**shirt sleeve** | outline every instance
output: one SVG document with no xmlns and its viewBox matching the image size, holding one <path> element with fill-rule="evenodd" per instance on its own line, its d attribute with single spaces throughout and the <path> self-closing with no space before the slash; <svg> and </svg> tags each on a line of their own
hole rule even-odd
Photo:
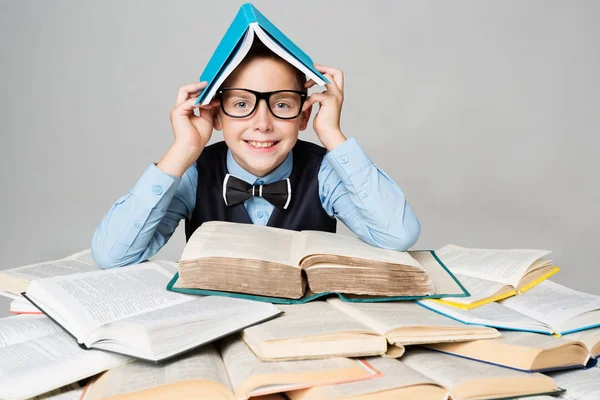
<svg viewBox="0 0 600 400">
<path fill-rule="evenodd" d="M 198 174 L 195 164 L 190 167 L 181 178 L 167 174 L 158 168 L 155 164 L 151 164 L 144 172 L 129 193 L 120 198 L 114 203 L 97 228 L 92 238 L 91 249 L 93 258 L 103 268 L 112 268 L 137 263 L 150 258 L 160 250 L 173 234 L 181 219 L 191 217 L 195 204 Z"/>
<path fill-rule="evenodd" d="M 420 224 L 414 212 L 406 200 L 403 192 L 390 177 L 372 162 L 354 138 L 351 138 L 325 155 L 318 174 L 320 199 L 323 207 L 328 214 L 339 219 L 362 240 L 372 245 L 384 248 L 403 251 L 414 245 L 420 233 Z"/>
</svg>

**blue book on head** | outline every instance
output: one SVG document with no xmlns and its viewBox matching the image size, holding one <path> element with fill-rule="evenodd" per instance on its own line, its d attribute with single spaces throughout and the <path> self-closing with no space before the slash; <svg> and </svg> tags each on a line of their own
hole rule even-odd
<svg viewBox="0 0 600 400">
<path fill-rule="evenodd" d="M 303 72 L 321 86 L 331 82 L 318 71 L 314 67 L 312 59 L 294 43 L 250 3 L 242 5 L 201 75 L 200 82 L 207 80 L 208 84 L 196 101 L 196 105 L 209 103 L 214 96 L 218 88 L 225 79 L 239 64 L 247 54 L 254 40 L 260 40 L 273 52 Z"/>
</svg>

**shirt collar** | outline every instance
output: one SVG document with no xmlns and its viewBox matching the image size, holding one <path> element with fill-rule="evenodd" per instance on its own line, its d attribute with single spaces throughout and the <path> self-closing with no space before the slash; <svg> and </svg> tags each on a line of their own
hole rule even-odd
<svg viewBox="0 0 600 400">
<path fill-rule="evenodd" d="M 227 169 L 230 174 L 252 185 L 258 180 L 260 179 L 266 184 L 285 179 L 290 176 L 293 164 L 293 151 L 289 152 L 285 160 L 274 170 L 272 172 L 261 178 L 254 175 L 242 168 L 235 160 L 229 147 L 227 150 Z"/>
</svg>

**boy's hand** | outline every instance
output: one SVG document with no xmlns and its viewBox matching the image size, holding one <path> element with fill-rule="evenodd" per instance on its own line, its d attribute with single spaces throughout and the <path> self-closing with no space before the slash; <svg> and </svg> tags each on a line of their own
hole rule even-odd
<svg viewBox="0 0 600 400">
<path fill-rule="evenodd" d="M 194 106 L 194 104 L 201 91 L 206 87 L 207 81 L 181 86 L 178 91 L 175 106 L 170 113 L 170 118 L 175 138 L 175 142 L 172 147 L 176 148 L 180 152 L 183 157 L 196 160 L 210 139 L 213 131 L 213 120 L 214 112 L 218 109 L 219 101 L 213 99 L 209 104 Z M 199 117 L 194 114 L 194 108 L 199 108 Z"/>
<path fill-rule="evenodd" d="M 340 121 L 342 105 L 344 97 L 344 82 L 343 71 L 315 63 L 315 68 L 325 76 L 332 83 L 325 85 L 327 91 L 311 94 L 303 105 L 302 111 L 309 109 L 315 103 L 319 103 L 319 109 L 314 119 L 313 127 L 319 139 L 329 152 L 346 140 L 340 128 Z M 306 90 L 316 84 L 312 79 L 305 83 Z"/>
</svg>

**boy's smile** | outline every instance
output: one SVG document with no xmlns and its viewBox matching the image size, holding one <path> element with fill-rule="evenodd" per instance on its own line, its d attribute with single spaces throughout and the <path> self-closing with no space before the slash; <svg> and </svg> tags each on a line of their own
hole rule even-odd
<svg viewBox="0 0 600 400">
<path fill-rule="evenodd" d="M 224 140 L 231 151 L 234 159 L 242 168 L 256 176 L 261 177 L 265 176 L 279 166 L 285 159 L 296 143 L 299 131 L 306 128 L 310 116 L 311 108 L 305 111 L 297 117 L 292 119 L 281 119 L 274 116 L 269 109 L 266 100 L 258 100 L 256 108 L 252 114 L 243 118 L 233 118 L 225 114 L 221 108 L 215 117 L 215 129 L 223 131 Z M 282 90 L 304 90 L 298 84 L 293 66 L 282 60 L 275 60 L 267 58 L 256 58 L 246 64 L 240 65 L 226 81 L 223 88 L 243 88 L 263 92 Z M 271 107 L 285 106 L 285 104 L 272 101 Z M 242 107 L 247 105 L 241 100 L 235 105 Z"/>
</svg>

